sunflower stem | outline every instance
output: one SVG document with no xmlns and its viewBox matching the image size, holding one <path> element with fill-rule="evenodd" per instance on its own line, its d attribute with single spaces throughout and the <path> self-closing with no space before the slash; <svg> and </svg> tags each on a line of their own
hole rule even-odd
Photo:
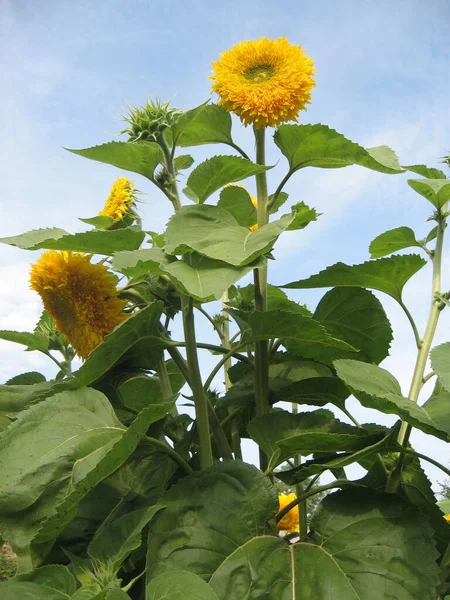
<svg viewBox="0 0 450 600">
<path fill-rule="evenodd" d="M 268 346 L 268 341 L 264 340 L 255 343 L 255 407 L 257 416 L 261 416 L 269 412 L 268 390 L 268 367 L 269 363 Z M 258 220 L 258 228 L 262 227 L 268 223 L 268 198 L 267 181 L 266 172 L 256 175 L 257 200 L 258 204 L 257 212 Z M 254 270 L 255 306 L 257 310 L 263 312 L 267 310 L 267 260 L 263 266 Z M 255 126 L 254 131 L 256 146 L 256 163 L 265 166 L 265 128 L 258 129 Z M 260 466 L 261 470 L 266 471 L 268 464 L 267 457 L 264 452 L 260 449 L 259 453 L 260 457 Z"/>
<path fill-rule="evenodd" d="M 428 320 L 424 336 L 418 349 L 417 356 L 408 398 L 417 404 L 420 392 L 424 384 L 424 375 L 430 350 L 437 326 L 438 320 L 443 307 L 442 303 L 437 295 L 440 291 L 441 287 L 442 256 L 443 248 L 444 234 L 446 226 L 446 216 L 448 209 L 448 202 L 438 211 L 437 220 L 437 231 L 435 248 L 432 260 L 433 266 L 431 304 Z M 396 493 L 401 481 L 401 475 L 404 463 L 405 453 L 401 453 L 397 460 L 396 465 L 389 475 L 386 487 L 386 492 Z M 408 423 L 403 422 L 400 429 L 397 440 L 400 446 L 407 447 L 412 428 Z"/>
<path fill-rule="evenodd" d="M 199 441 L 199 453 L 200 465 L 202 469 L 212 466 L 213 459 L 208 411 L 208 399 L 203 387 L 200 371 L 197 349 L 194 316 L 194 303 L 191 297 L 181 294 L 182 317 L 186 346 L 187 370 L 195 407 L 196 418 Z M 174 164 L 173 153 L 168 146 L 164 133 L 157 138 L 164 156 L 165 164 L 169 178 L 167 195 L 171 200 L 176 213 L 181 209 L 181 205 L 176 180 L 176 169 Z"/>
</svg>

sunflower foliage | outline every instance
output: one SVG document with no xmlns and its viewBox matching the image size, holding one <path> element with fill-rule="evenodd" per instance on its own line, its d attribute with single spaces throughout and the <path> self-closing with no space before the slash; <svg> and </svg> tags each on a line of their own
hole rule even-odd
<svg viewBox="0 0 450 600">
<path fill-rule="evenodd" d="M 450 596 L 450 532 L 445 505 L 439 506 L 423 467 L 429 458 L 416 452 L 409 442 L 412 428 L 450 442 L 450 342 L 434 347 L 433 340 L 440 316 L 449 306 L 448 282 L 441 271 L 450 187 L 444 171 L 420 165 L 402 166 L 389 147 L 365 148 L 325 125 L 294 123 L 309 103 L 315 83 L 313 62 L 300 46 L 266 38 L 238 44 L 213 63 L 213 89 L 220 98 L 184 112 L 156 99 L 128 112 L 125 139 L 70 152 L 118 168 L 118 177 L 104 206 L 99 198 L 97 215 L 84 221 L 91 229 L 74 235 L 58 228 L 43 228 L 0 240 L 8 245 L 45 252 L 31 266 L 31 286 L 41 297 L 45 311 L 33 332 L 0 331 L 0 338 L 42 353 L 59 366 L 52 381 L 37 372 L 21 373 L 0 386 L 0 598 L 10 600 L 32 597 L 38 600 L 158 600 L 164 598 L 218 600 L 288 599 L 305 600 L 434 600 Z M 276 286 L 270 283 L 278 239 L 290 230 L 300 237 L 321 215 L 304 202 L 290 202 L 284 185 L 301 177 L 303 168 L 344 168 L 352 164 L 387 176 L 410 172 L 409 186 L 421 197 L 430 232 L 423 240 L 407 225 L 382 233 L 370 243 L 371 260 L 350 265 L 338 262 L 308 277 L 293 263 L 291 280 Z M 407 396 L 394 375 L 380 365 L 390 352 L 393 333 L 381 300 L 383 294 L 392 297 L 406 313 L 418 351 Z M 429 261 L 433 273 L 427 330 L 420 332 L 403 298 L 403 288 Z M 154 193 L 174 211 L 163 232 L 146 231 L 129 172 L 142 176 L 146 193 Z M 364 409 L 395 416 L 397 422 L 390 428 L 351 415 L 348 400 L 352 395 Z M 286 170 L 281 182 L 272 182 L 265 159 L 265 145 L 272 142 Z M 230 111 L 253 128 L 255 140 L 244 150 L 235 141 Z M 184 148 L 211 144 L 221 149 L 196 165 Z M 299 291 L 293 300 L 285 290 L 322 289 L 324 293 L 315 308 L 305 304 Z M 420 391 L 431 378 L 435 389 L 424 403 Z M 71 364 L 76 354 L 84 361 L 77 370 Z M 260 455 L 246 453 L 251 439 Z M 354 464 L 365 472 L 355 480 Z M 429 302 L 430 290 L 423 290 L 424 303 Z"/>
</svg>

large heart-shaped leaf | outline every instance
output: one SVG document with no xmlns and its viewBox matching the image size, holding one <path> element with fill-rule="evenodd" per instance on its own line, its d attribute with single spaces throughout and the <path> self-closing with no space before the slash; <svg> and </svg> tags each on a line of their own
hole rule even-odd
<svg viewBox="0 0 450 600">
<path fill-rule="evenodd" d="M 397 255 L 389 258 L 385 258 L 367 262 L 357 265 L 350 266 L 343 263 L 338 263 L 308 278 L 280 286 L 281 288 L 302 289 L 325 287 L 361 287 L 373 289 L 384 292 L 400 302 L 403 288 L 407 281 L 426 264 L 425 260 L 417 255 Z"/>
<path fill-rule="evenodd" d="M 387 146 L 365 149 L 327 126 L 320 124 L 314 125 L 281 125 L 274 134 L 274 141 L 288 160 L 291 172 L 309 166 L 325 168 L 339 168 L 351 165 L 359 165 L 379 172 L 394 174 L 404 172 L 399 163 L 396 154 Z"/>
<path fill-rule="evenodd" d="M 208 205 L 183 207 L 171 218 L 167 227 L 165 236 L 166 242 L 165 249 L 167 253 L 174 255 L 189 252 L 193 250 L 212 259 L 219 260 L 235 266 L 243 266 L 252 262 L 261 255 L 269 251 L 281 233 L 286 230 L 296 217 L 294 213 L 285 215 L 253 232 L 247 228 L 240 226 L 231 214 L 224 210 L 215 206 Z"/>
<path fill-rule="evenodd" d="M 89 159 L 108 164 L 122 169 L 140 174 L 153 181 L 155 169 L 162 159 L 162 153 L 160 148 L 156 143 L 146 142 L 133 143 L 112 141 L 107 143 L 89 148 L 76 150 L 74 149 L 66 149 L 69 151 Z"/>
<path fill-rule="evenodd" d="M 145 232 L 131 227 L 113 230 L 94 230 L 73 235 L 61 229 L 43 229 L 33 230 L 13 237 L 1 238 L 0 242 L 20 248 L 29 250 L 48 249 L 91 253 L 96 254 L 110 255 L 117 251 L 126 250 L 133 250 L 139 248 L 145 237 Z"/>
<path fill-rule="evenodd" d="M 435 560 L 437 556 L 431 530 L 425 518 L 412 506 L 393 495 L 358 489 L 338 492 L 325 498 L 312 520 L 310 534 L 304 542 L 289 544 L 277 537 L 263 536 L 250 540 L 226 558 L 214 574 L 209 582 L 220 600 L 258 600 L 263 597 L 269 600 L 330 600 L 380 600 L 385 597 L 400 600 L 435 600 L 438 568 Z"/>
<path fill-rule="evenodd" d="M 254 467 L 240 462 L 228 461 L 194 474 L 183 479 L 165 494 L 159 503 L 166 507 L 153 518 L 149 526 L 147 576 L 149 580 L 163 573 L 181 569 L 190 571 L 206 579 L 212 575 L 223 559 L 237 547 L 255 535 L 263 534 L 271 530 L 268 521 L 273 518 L 278 508 L 277 492 L 266 477 Z"/>
<path fill-rule="evenodd" d="M 376 409 L 387 414 L 396 414 L 403 420 L 423 431 L 446 441 L 450 439 L 447 433 L 441 425 L 433 420 L 424 408 L 419 406 L 413 401 L 403 397 L 399 383 L 391 373 L 375 365 L 347 359 L 340 359 L 333 362 L 338 375 L 363 406 Z"/>
<path fill-rule="evenodd" d="M 242 180 L 251 176 L 264 172 L 272 167 L 268 166 L 264 166 L 253 163 L 249 160 L 235 156 L 215 156 L 199 164 L 191 173 L 187 181 L 187 187 L 184 191 L 188 197 L 198 203 L 202 204 L 213 193 L 227 184 Z"/>
<path fill-rule="evenodd" d="M 344 340 L 358 350 L 357 359 L 378 364 L 388 356 L 391 342 L 393 338 L 391 326 L 381 303 L 371 292 L 362 288 L 334 288 L 326 294 L 319 303 L 314 314 L 314 319 L 321 323 L 333 337 Z M 326 361 L 327 365 L 336 356 L 336 352 L 329 349 L 329 355 Z M 340 351 L 340 357 L 344 358 L 342 351 Z M 346 356 L 351 357 L 350 352 Z"/>
</svg>

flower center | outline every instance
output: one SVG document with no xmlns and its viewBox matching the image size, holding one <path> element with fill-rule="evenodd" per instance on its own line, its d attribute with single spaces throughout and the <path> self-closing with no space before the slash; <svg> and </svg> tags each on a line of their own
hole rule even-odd
<svg viewBox="0 0 450 600">
<path fill-rule="evenodd" d="M 254 83 L 261 83 L 271 78 L 274 73 L 274 69 L 269 65 L 259 65 L 246 71 L 245 75 L 246 79 Z"/>
</svg>

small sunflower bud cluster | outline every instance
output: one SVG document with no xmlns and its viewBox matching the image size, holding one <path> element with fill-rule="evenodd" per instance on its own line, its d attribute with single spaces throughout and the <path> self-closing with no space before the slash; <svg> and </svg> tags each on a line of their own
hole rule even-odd
<svg viewBox="0 0 450 600">
<path fill-rule="evenodd" d="M 122 117 L 130 126 L 119 133 L 124 134 L 129 134 L 129 142 L 136 142 L 143 141 L 156 142 L 160 134 L 166 129 L 172 126 L 178 118 L 180 114 L 179 110 L 175 108 L 169 108 L 170 101 L 162 103 L 158 100 L 154 102 L 149 99 L 142 108 L 129 108 L 129 115 Z"/>
</svg>

